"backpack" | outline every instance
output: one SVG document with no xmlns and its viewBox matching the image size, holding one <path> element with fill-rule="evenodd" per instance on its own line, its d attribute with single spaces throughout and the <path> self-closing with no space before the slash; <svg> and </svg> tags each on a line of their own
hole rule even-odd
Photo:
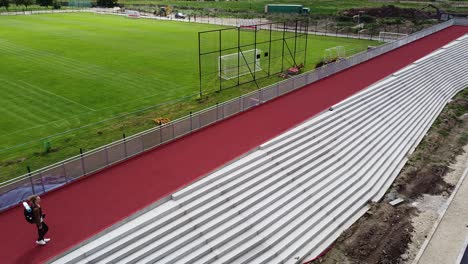
<svg viewBox="0 0 468 264">
<path fill-rule="evenodd" d="M 26 202 L 23 202 L 24 210 L 24 216 L 26 220 L 28 223 L 33 224 L 35 223 L 34 219 L 34 215 L 33 210 Z"/>
</svg>

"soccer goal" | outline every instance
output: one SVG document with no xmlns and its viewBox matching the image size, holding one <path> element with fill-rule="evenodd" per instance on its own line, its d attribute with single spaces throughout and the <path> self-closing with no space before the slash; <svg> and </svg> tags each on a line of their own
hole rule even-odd
<svg viewBox="0 0 468 264">
<path fill-rule="evenodd" d="M 392 42 L 408 36 L 408 34 L 399 33 L 391 32 L 379 32 L 379 40 L 382 42 Z"/>
<path fill-rule="evenodd" d="M 338 59 L 344 58 L 346 55 L 346 51 L 344 47 L 342 46 L 334 46 L 336 47 L 329 48 L 324 50 L 323 61 L 326 63 L 331 62 Z"/>
<path fill-rule="evenodd" d="M 262 51 L 258 49 L 250 49 L 252 50 L 243 51 L 235 53 L 225 55 L 218 57 L 218 62 L 219 76 L 224 79 L 227 80 L 235 78 L 255 72 L 262 70 L 261 65 L 261 57 Z"/>
</svg>

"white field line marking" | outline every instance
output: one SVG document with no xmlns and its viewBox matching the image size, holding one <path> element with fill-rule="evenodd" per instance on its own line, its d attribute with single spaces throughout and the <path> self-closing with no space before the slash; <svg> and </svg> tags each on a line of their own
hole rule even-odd
<svg viewBox="0 0 468 264">
<path fill-rule="evenodd" d="M 31 61 L 35 61 L 37 63 L 42 63 L 47 62 L 51 64 L 60 64 L 67 67 L 67 71 L 74 72 L 78 74 L 87 76 L 100 77 L 107 80 L 107 82 L 115 83 L 115 86 L 120 86 L 124 83 L 125 85 L 139 88 L 155 83 L 150 80 L 148 80 L 139 75 L 135 77 L 131 77 L 126 73 L 113 74 L 107 71 L 109 70 L 94 64 L 87 64 L 77 60 L 45 51 L 40 51 L 28 48 L 6 41 L 0 41 L 0 44 L 3 44 L 2 49 L 8 51 L 13 54 L 26 58 Z M 168 85 L 172 85 L 176 88 L 183 87 L 175 82 L 164 80 L 153 75 L 152 78 L 157 80 L 158 83 L 162 83 Z"/>
<path fill-rule="evenodd" d="M 25 143 L 18 144 L 12 147 L 4 148 L 0 147 L 0 152 L 20 146 L 48 138 L 50 138 L 65 134 L 82 128 L 87 127 L 105 122 L 118 118 L 136 113 L 142 111 L 163 105 L 167 103 L 160 103 L 162 104 L 153 105 L 146 107 L 138 109 L 127 114 L 118 114 L 110 117 L 103 120 L 91 123 L 78 127 L 74 128 L 42 138 L 29 141 Z M 23 132 L 57 122 L 80 116 L 84 113 L 90 113 L 88 112 L 81 113 L 64 118 L 52 121 L 39 125 L 25 129 L 5 134 L 0 135 L 0 137 L 6 136 L 20 132 Z M 125 104 L 126 103 L 117 104 L 112 106 L 100 109 L 98 110 L 102 110 Z M 153 97 L 160 94 L 156 94 L 148 97 L 143 97 L 143 99 Z M 188 98 L 194 95 L 191 95 L 186 97 Z M 168 101 L 166 102 L 170 103 L 173 101 Z M 132 100 L 135 101 L 137 100 Z"/>
<path fill-rule="evenodd" d="M 34 85 L 22 80 L 19 80 L 19 82 L 21 82 L 31 87 L 39 90 L 43 92 L 57 97 L 72 103 L 83 107 L 91 111 L 97 111 L 94 109 L 89 107 L 72 100 L 54 93 L 51 92 L 43 89 L 35 85 Z M 25 89 L 27 89 L 26 86 Z"/>
<path fill-rule="evenodd" d="M 13 94 L 13 96 L 7 92 L 4 97 L 11 101 L 11 97 L 20 98 L 20 99 L 25 98 L 29 99 L 34 97 L 34 106 L 40 106 L 33 109 L 18 108 L 12 111 L 9 111 L 9 113 L 14 115 L 18 118 L 25 119 L 32 119 L 40 123 L 46 122 L 51 118 L 49 117 L 55 118 L 57 110 L 61 110 L 54 105 L 49 108 L 55 112 L 51 113 L 47 111 L 47 105 L 41 99 L 47 95 L 36 90 L 28 89 L 16 82 L 11 82 L 7 80 L 0 79 L 16 89 L 24 91 L 19 95 Z M 16 104 L 21 103 L 14 101 L 12 101 Z M 27 93 L 23 92 L 27 90 Z M 22 114 L 22 117 L 18 116 Z"/>
<path fill-rule="evenodd" d="M 24 129 L 5 134 L 0 134 L 0 137 L 6 136 L 20 132 L 23 132 L 37 128 L 65 120 L 69 120 L 70 118 L 74 118 L 82 115 L 83 114 L 90 113 L 87 111 L 85 112 L 79 113 L 68 117 L 66 118 L 59 119 L 38 125 Z M 158 93 L 149 96 L 136 98 L 133 100 L 128 101 L 121 103 L 116 104 L 106 107 L 95 110 L 95 112 L 101 111 L 113 108 L 117 106 L 124 105 L 130 102 L 134 102 L 137 101 L 147 99 L 161 95 Z M 164 102 L 161 103 L 156 105 L 152 105 L 138 109 L 135 110 L 129 113 L 129 115 L 137 112 L 152 108 L 153 107 L 157 107 L 160 105 L 164 105 Z M 119 114 L 115 115 L 100 121 L 92 123 L 90 123 L 90 125 L 103 122 L 103 121 L 110 120 L 116 117 L 120 117 L 122 115 Z M 168 101 L 169 102 L 172 100 L 177 100 L 177 98 L 169 98 Z M 186 97 L 190 97 L 194 95 L 190 95 Z"/>
</svg>

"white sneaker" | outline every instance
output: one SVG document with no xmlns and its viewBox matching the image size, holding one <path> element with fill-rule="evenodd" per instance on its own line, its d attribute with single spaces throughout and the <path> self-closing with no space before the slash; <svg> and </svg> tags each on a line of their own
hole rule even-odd
<svg viewBox="0 0 468 264">
<path fill-rule="evenodd" d="M 47 243 L 43 240 L 40 240 L 35 242 L 37 243 L 35 244 L 44 245 Z"/>
<path fill-rule="evenodd" d="M 48 242 L 52 239 L 49 238 L 44 238 L 43 241 Z"/>
</svg>

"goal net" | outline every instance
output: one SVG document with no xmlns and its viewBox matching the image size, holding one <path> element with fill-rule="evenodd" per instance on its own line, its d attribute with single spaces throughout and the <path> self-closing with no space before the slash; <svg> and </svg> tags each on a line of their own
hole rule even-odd
<svg viewBox="0 0 468 264">
<path fill-rule="evenodd" d="M 219 76 L 224 79 L 227 80 L 235 78 L 255 72 L 262 70 L 261 65 L 261 55 L 262 51 L 258 49 L 250 49 L 252 50 L 243 51 L 235 53 L 225 55 L 218 57 L 218 69 L 220 69 Z"/>
<path fill-rule="evenodd" d="M 336 47 L 329 48 L 324 50 L 324 52 L 323 61 L 326 63 L 331 62 L 335 60 L 343 58 L 346 56 L 346 52 L 344 47 L 342 46 L 334 46 Z"/>
<path fill-rule="evenodd" d="M 379 32 L 379 40 L 382 42 L 392 42 L 408 36 L 408 34 L 399 33 L 391 32 Z"/>
</svg>

